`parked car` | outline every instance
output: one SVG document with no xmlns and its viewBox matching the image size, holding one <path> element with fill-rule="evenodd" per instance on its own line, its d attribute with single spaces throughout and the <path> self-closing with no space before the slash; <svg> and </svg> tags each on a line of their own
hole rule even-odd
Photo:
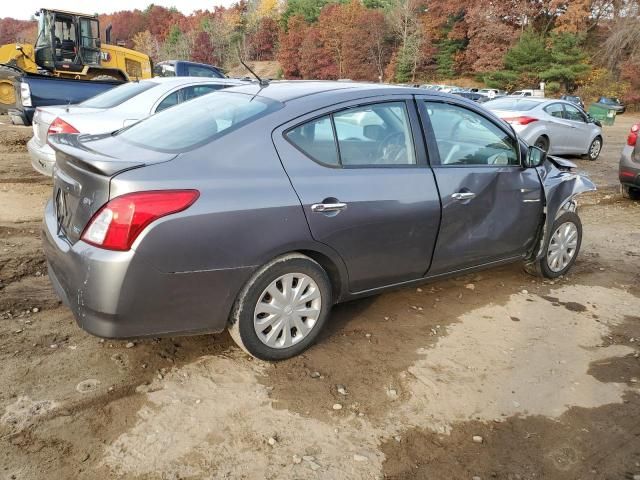
<svg viewBox="0 0 640 480">
<path fill-rule="evenodd" d="M 513 92 L 509 94 L 510 96 L 525 97 L 536 97 L 543 98 L 544 96 L 544 90 L 536 89 L 521 89 L 523 90 L 518 90 Z"/>
<path fill-rule="evenodd" d="M 474 92 L 456 91 L 458 92 L 451 92 L 455 94 L 474 101 L 478 103 L 483 103 L 490 100 L 489 96 L 480 93 Z"/>
<path fill-rule="evenodd" d="M 93 134 L 111 132 L 132 124 L 150 115 L 180 103 L 220 89 L 243 84 L 248 82 L 232 79 L 177 77 L 144 80 L 125 84 L 73 106 L 57 106 L 37 109 L 33 121 L 34 135 L 27 144 L 33 168 L 44 175 L 51 176 L 55 162 L 55 153 L 47 143 L 48 135 L 52 133 L 88 133 Z"/>
<path fill-rule="evenodd" d="M 18 125 L 30 126 L 35 112 L 37 108 L 55 105 L 65 105 L 78 103 L 123 84 L 121 81 L 109 80 L 83 80 L 69 79 L 43 75 L 30 74 L 19 76 L 14 85 L 21 90 L 16 92 L 16 104 L 8 109 L 8 114 L 13 124 Z"/>
<path fill-rule="evenodd" d="M 552 279 L 566 273 L 574 263 L 581 245 L 582 231 L 574 196 L 595 187 L 587 178 L 573 171 L 573 163 L 549 157 L 519 139 L 508 125 L 483 108 L 463 98 L 415 88 L 355 83 L 301 81 L 234 87 L 167 110 L 111 135 L 58 134 L 48 138 L 57 155 L 53 194 L 45 209 L 43 243 L 51 280 L 59 296 L 72 309 L 81 328 L 102 337 L 134 337 L 220 331 L 228 327 L 234 340 L 251 355 L 273 361 L 299 354 L 315 341 L 335 303 L 396 288 L 511 262 L 525 261 L 529 269 Z"/>
<path fill-rule="evenodd" d="M 625 105 L 617 98 L 613 97 L 600 97 L 596 103 L 605 106 L 610 109 L 615 111 L 617 114 L 621 114 L 625 113 L 626 109 Z"/>
<path fill-rule="evenodd" d="M 585 110 L 585 106 L 580 96 L 573 95 L 569 95 L 565 94 L 560 97 L 561 100 L 564 100 L 579 106 L 582 110 Z"/>
<path fill-rule="evenodd" d="M 581 109 L 572 103 L 560 100 L 529 97 L 525 98 L 508 96 L 487 102 L 483 105 L 501 118 L 511 124 L 514 129 L 527 143 L 538 147 L 551 154 L 576 155 L 586 155 L 589 160 L 595 160 L 599 157 L 603 144 L 602 128 Z"/>
<path fill-rule="evenodd" d="M 201 77 L 222 78 L 226 78 L 226 76 L 222 70 L 218 67 L 206 64 L 179 60 L 167 60 L 155 64 L 153 71 L 154 77 L 173 77 L 178 76 Z"/>
<path fill-rule="evenodd" d="M 631 198 L 640 199 L 640 141 L 637 140 L 640 133 L 640 123 L 637 123 L 632 126 L 625 145 L 622 152 L 619 164 L 619 179 L 621 183 L 624 195 Z"/>
</svg>

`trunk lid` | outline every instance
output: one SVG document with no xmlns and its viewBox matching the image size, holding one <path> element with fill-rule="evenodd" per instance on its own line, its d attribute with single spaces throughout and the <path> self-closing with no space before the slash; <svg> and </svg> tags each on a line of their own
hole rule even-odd
<svg viewBox="0 0 640 480">
<path fill-rule="evenodd" d="M 90 113 L 102 111 L 104 109 L 90 108 L 86 108 L 78 106 L 54 106 L 50 107 L 41 107 L 37 108 L 34 114 L 32 125 L 36 142 L 41 146 L 47 143 L 47 133 L 50 125 L 59 116 L 75 113 Z"/>
<path fill-rule="evenodd" d="M 110 199 L 110 183 L 112 178 L 124 171 L 170 160 L 178 155 L 152 151 L 125 144 L 109 134 L 95 135 L 61 134 L 49 136 L 49 143 L 56 153 L 56 165 L 53 178 L 54 183 L 52 199 L 57 221 L 57 234 L 65 238 L 72 244 L 78 241 L 85 227 L 94 214 Z"/>
</svg>

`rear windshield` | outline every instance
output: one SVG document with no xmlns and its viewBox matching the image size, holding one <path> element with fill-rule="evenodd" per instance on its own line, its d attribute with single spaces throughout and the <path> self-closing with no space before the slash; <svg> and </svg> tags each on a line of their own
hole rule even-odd
<svg viewBox="0 0 640 480">
<path fill-rule="evenodd" d="M 485 107 L 492 110 L 500 110 L 523 111 L 530 110 L 536 107 L 540 103 L 538 102 L 520 98 L 500 98 L 484 103 Z"/>
<path fill-rule="evenodd" d="M 79 104 L 84 107 L 95 108 L 112 108 L 121 104 L 137 95 L 158 85 L 158 83 L 150 81 L 145 81 L 143 82 L 130 82 L 113 88 L 93 97 Z"/>
<path fill-rule="evenodd" d="M 179 153 L 205 144 L 282 107 L 281 103 L 262 97 L 247 94 L 219 91 L 176 106 L 156 114 L 118 133 L 118 137 L 130 143 L 154 150 L 171 153 Z"/>
</svg>

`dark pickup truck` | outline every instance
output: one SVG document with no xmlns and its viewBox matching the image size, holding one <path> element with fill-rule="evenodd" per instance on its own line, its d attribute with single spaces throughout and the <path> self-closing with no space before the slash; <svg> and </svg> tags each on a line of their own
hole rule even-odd
<svg viewBox="0 0 640 480">
<path fill-rule="evenodd" d="M 116 81 L 105 81 L 66 79 L 50 76 L 24 73 L 14 81 L 16 92 L 16 105 L 7 110 L 13 124 L 31 126 L 34 113 L 37 107 L 72 104 L 76 104 L 123 83 Z M 187 61 L 175 60 L 170 60 L 157 63 L 154 68 L 154 76 L 184 76 L 226 78 L 225 74 L 215 66 Z"/>
<path fill-rule="evenodd" d="M 122 82 L 110 81 L 65 79 L 51 76 L 32 74 L 22 74 L 14 83 L 16 90 L 16 105 L 7 110 L 13 124 L 30 126 L 36 107 L 71 104 L 76 104 L 121 84 Z"/>
</svg>

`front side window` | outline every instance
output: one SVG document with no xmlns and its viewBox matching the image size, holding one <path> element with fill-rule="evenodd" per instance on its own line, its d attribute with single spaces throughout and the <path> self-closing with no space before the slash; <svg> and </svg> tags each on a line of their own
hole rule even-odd
<svg viewBox="0 0 640 480">
<path fill-rule="evenodd" d="M 227 87 L 232 85 L 210 84 L 204 85 L 196 85 L 187 87 L 183 91 L 184 97 L 183 101 L 187 101 L 201 96 Z"/>
<path fill-rule="evenodd" d="M 402 102 L 389 102 L 352 108 L 319 118 L 293 128 L 285 134 L 286 138 L 299 149 L 316 161 L 325 165 L 349 167 L 416 165 L 416 157 L 406 104 Z"/>
<path fill-rule="evenodd" d="M 425 102 L 437 145 L 440 159 L 441 166 L 456 166 L 475 165 L 498 166 L 520 165 L 516 141 L 504 131 L 488 119 L 468 109 L 453 105 L 433 102 Z"/>
<path fill-rule="evenodd" d="M 585 123 L 586 120 L 582 112 L 572 105 L 564 104 L 566 119 L 573 121 L 581 122 Z"/>
<path fill-rule="evenodd" d="M 562 104 L 558 103 L 553 103 L 544 108 L 545 111 L 550 115 L 557 118 L 563 118 L 564 116 L 564 109 Z"/>
</svg>

